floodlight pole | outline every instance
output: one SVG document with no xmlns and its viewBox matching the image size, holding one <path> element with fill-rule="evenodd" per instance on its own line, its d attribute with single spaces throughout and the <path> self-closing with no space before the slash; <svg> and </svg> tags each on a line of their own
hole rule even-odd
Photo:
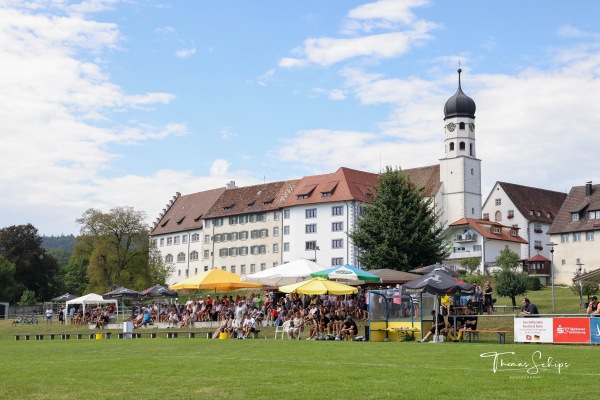
<svg viewBox="0 0 600 400">
<path fill-rule="evenodd" d="M 315 244 L 314 254 L 314 258 L 316 264 L 317 261 L 317 251 L 320 250 L 319 246 L 317 246 Z"/>
<path fill-rule="evenodd" d="M 552 309 L 555 310 L 555 303 L 554 282 L 554 263 L 553 261 L 554 247 L 558 244 L 551 242 L 546 245 L 550 246 L 551 260 L 551 275 L 552 303 Z"/>
</svg>

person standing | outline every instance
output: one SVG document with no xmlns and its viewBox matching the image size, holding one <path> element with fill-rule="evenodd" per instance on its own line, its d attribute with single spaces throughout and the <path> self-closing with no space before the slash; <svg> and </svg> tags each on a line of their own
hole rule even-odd
<svg viewBox="0 0 600 400">
<path fill-rule="evenodd" d="M 522 301 L 522 306 L 520 312 L 520 314 L 525 316 L 527 317 L 537 315 L 539 314 L 537 307 L 533 304 L 532 304 L 528 298 L 524 298 Z"/>
<path fill-rule="evenodd" d="M 483 291 L 484 299 L 484 307 L 487 311 L 488 315 L 492 315 L 493 311 L 493 289 L 491 285 L 491 284 L 490 280 L 486 281 L 485 286 Z"/>
<path fill-rule="evenodd" d="M 46 311 L 46 323 L 48 324 L 52 324 L 53 311 L 51 307 L 51 305 Z"/>
</svg>

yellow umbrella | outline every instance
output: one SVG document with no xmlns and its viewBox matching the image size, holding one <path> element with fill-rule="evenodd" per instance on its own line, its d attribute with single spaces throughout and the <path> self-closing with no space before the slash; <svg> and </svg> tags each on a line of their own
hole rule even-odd
<svg viewBox="0 0 600 400">
<path fill-rule="evenodd" d="M 172 290 L 195 290 L 199 289 L 208 290 L 218 290 L 225 291 L 234 290 L 242 288 L 258 288 L 262 287 L 262 284 L 247 282 L 243 282 L 240 280 L 241 276 L 236 274 L 218 269 L 213 269 L 188 278 L 168 287 Z"/>
<path fill-rule="evenodd" d="M 295 293 L 311 295 L 316 294 L 333 294 L 338 295 L 353 294 L 358 292 L 357 288 L 322 278 L 315 278 L 308 280 L 280 287 L 279 290 L 286 293 Z"/>
</svg>

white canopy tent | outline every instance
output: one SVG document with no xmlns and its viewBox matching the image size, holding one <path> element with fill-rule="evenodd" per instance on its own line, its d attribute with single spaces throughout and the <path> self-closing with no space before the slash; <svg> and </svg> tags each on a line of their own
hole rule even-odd
<svg viewBox="0 0 600 400">
<path fill-rule="evenodd" d="M 111 303 L 115 305 L 115 309 L 117 313 L 117 322 L 118 320 L 118 300 L 114 299 L 105 299 L 100 295 L 93 293 L 89 293 L 89 294 L 70 300 L 66 302 L 65 311 L 65 322 L 67 321 L 68 311 L 71 305 L 77 304 L 81 304 L 83 308 L 83 314 L 85 315 L 86 306 L 94 304 L 109 304 Z"/>
<path fill-rule="evenodd" d="M 282 286 L 299 282 L 310 279 L 312 273 L 322 271 L 330 267 L 324 267 L 312 261 L 304 259 L 300 259 L 289 263 L 284 264 L 248 275 L 242 277 L 241 281 L 261 283 L 264 285 L 275 286 Z"/>
</svg>

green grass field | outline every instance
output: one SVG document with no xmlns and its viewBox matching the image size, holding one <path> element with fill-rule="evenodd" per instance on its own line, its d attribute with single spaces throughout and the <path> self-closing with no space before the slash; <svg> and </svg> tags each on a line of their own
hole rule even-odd
<svg viewBox="0 0 600 400">
<path fill-rule="evenodd" d="M 597 362 L 600 358 L 600 346 L 512 344 L 511 336 L 501 345 L 494 334 L 483 335 L 481 342 L 471 343 L 361 342 L 273 340 L 273 328 L 261 328 L 261 338 L 256 340 L 210 340 L 198 338 L 117 340 L 115 336 L 109 340 L 72 340 L 14 341 L 14 333 L 59 332 L 90 332 L 84 327 L 46 326 L 42 320 L 39 326 L 11 326 L 10 321 L 0 321 L 0 328 L 0 399 L 118 399 L 151 398 L 174 399 L 322 399 L 428 399 L 441 397 L 491 399 L 505 399 L 590 398 L 590 391 L 600 375 Z M 577 313 L 579 298 L 565 288 L 557 288 L 555 294 L 561 313 Z M 548 290 L 532 292 L 527 296 L 545 313 L 552 311 Z M 498 356 L 497 371 L 493 371 L 494 357 L 480 357 L 486 353 L 508 353 Z M 496 318 L 494 323 L 511 324 L 512 318 Z M 511 304 L 505 299 L 499 299 L 498 304 Z M 521 364 L 512 367 L 506 363 Z"/>
</svg>

